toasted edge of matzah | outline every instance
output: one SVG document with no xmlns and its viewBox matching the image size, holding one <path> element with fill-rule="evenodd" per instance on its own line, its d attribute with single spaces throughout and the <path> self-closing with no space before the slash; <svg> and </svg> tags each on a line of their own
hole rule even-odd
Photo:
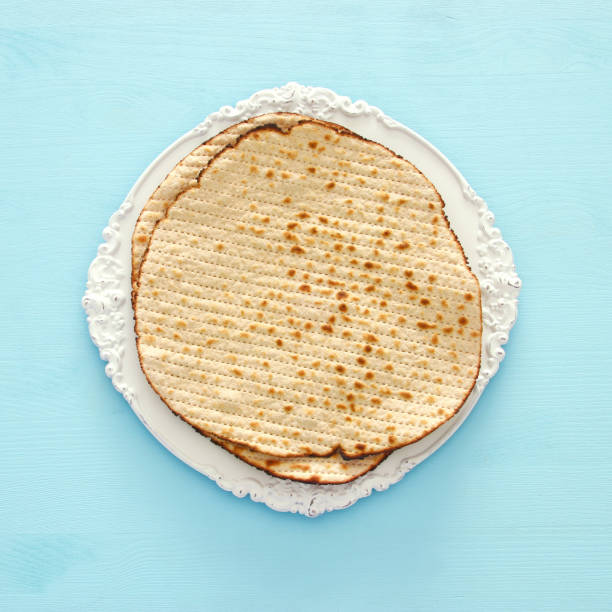
<svg viewBox="0 0 612 612">
<path fill-rule="evenodd" d="M 428 429 L 424 429 L 420 435 L 411 439 L 407 442 L 401 443 L 394 446 L 388 446 L 383 449 L 367 450 L 361 453 L 351 453 L 342 448 L 338 445 L 326 453 L 315 452 L 309 453 L 313 456 L 318 456 L 322 457 L 332 455 L 336 452 L 340 452 L 342 456 L 351 459 L 360 458 L 378 452 L 388 452 L 395 449 L 417 441 L 430 433 L 453 416 L 461 407 L 469 395 L 475 383 L 480 366 L 480 350 L 478 350 L 477 357 L 478 361 L 475 367 L 475 372 L 472 378 L 471 385 L 466 391 L 462 400 L 458 402 L 451 414 L 447 415 L 445 419 Z M 439 200 L 441 212 L 451 236 L 463 259 L 465 267 L 475 281 L 476 292 L 478 297 L 479 339 L 482 332 L 482 315 L 480 306 L 481 302 L 480 288 L 477 279 L 470 268 L 461 245 L 449 224 L 444 211 L 444 202 L 431 183 L 424 177 L 423 177 L 435 192 Z M 360 140 L 365 141 L 367 140 L 351 132 L 345 128 L 317 120 L 311 120 L 313 124 L 325 125 L 337 131 L 338 133 L 347 134 Z M 201 427 L 189 419 L 185 419 L 195 427 L 202 430 L 207 435 L 213 434 L 220 438 L 224 436 Z M 256 451 L 261 451 L 260 447 L 241 440 L 238 442 Z M 400 157 L 382 145 L 371 141 L 367 141 L 389 152 L 394 156 L 401 159 Z M 277 456 L 286 457 L 300 457 L 304 454 L 296 454 L 282 453 Z M 236 443 L 238 441 L 228 437 L 228 441 Z M 266 449 L 265 454 L 275 454 Z M 198 185 L 203 174 L 198 179 Z M 145 260 L 148 255 L 148 250 L 145 256 Z M 150 381 L 154 389 L 155 385 Z M 164 399 L 161 393 L 157 393 Z M 142 370 L 146 372 L 144 366 Z M 419 171 L 410 164 L 414 169 Z"/>
<path fill-rule="evenodd" d="M 210 436 L 211 441 L 219 445 L 245 462 L 275 477 L 313 484 L 344 484 L 352 481 L 372 470 L 388 457 L 389 453 L 380 453 L 356 459 L 344 459 L 339 452 L 328 457 L 306 457 L 285 458 L 268 455 L 254 451 L 242 445 Z"/>
</svg>

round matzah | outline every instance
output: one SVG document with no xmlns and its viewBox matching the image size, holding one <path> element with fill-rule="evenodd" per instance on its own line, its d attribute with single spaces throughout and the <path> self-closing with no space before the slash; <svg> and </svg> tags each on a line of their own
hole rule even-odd
<svg viewBox="0 0 612 612">
<path fill-rule="evenodd" d="M 383 148 L 340 128 L 308 120 L 285 133 L 272 127 L 250 132 L 215 158 L 194 187 L 181 195 L 155 229 L 141 272 L 140 288 L 135 300 L 136 328 L 142 367 L 154 388 L 171 408 L 198 429 L 276 456 L 328 455 L 339 449 L 346 458 L 387 451 L 417 440 L 448 420 L 459 408 L 473 386 L 479 367 L 481 324 L 479 287 L 444 216 L 442 201 L 432 185 L 412 165 Z"/>
<path fill-rule="evenodd" d="M 132 238 L 132 282 L 134 290 L 133 297 L 137 294 L 140 266 L 155 225 L 165 214 L 166 210 L 179 194 L 195 184 L 199 175 L 207 166 L 210 160 L 226 146 L 235 142 L 239 136 L 246 133 L 255 127 L 272 123 L 284 129 L 308 117 L 292 114 L 260 115 L 248 121 L 232 126 L 197 148 L 177 165 L 162 182 L 145 205 L 138 219 Z M 346 460 L 338 453 L 328 457 L 279 458 L 252 450 L 242 445 L 230 442 L 208 434 L 214 442 L 246 462 L 275 476 L 294 480 L 324 484 L 339 484 L 351 481 L 376 467 L 388 454 L 382 453 L 367 456 L 360 460 Z"/>
</svg>

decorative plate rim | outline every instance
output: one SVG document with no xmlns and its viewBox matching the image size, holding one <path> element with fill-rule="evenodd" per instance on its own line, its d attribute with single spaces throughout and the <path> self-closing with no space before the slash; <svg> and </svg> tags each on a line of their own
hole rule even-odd
<svg viewBox="0 0 612 612">
<path fill-rule="evenodd" d="M 439 448 L 458 428 L 468 415 L 488 382 L 497 371 L 505 353 L 502 347 L 508 340 L 510 330 L 516 321 L 521 282 L 515 271 L 511 250 L 494 224 L 494 215 L 452 164 L 431 144 L 413 131 L 361 100 L 355 102 L 326 88 L 306 87 L 292 82 L 282 87 L 262 90 L 233 106 L 224 106 L 176 141 L 156 158 L 137 181 L 102 233 L 104 240 L 89 268 L 87 285 L 82 305 L 86 313 L 90 334 L 106 364 L 105 373 L 145 425 L 162 444 L 183 461 L 238 497 L 250 496 L 253 501 L 262 502 L 274 510 L 299 513 L 313 518 L 327 511 L 345 508 L 375 491 L 382 491 L 398 481 L 409 471 Z M 230 125 L 254 116 L 275 110 L 304 114 L 342 124 L 367 137 L 375 133 L 383 144 L 394 143 L 415 145 L 431 166 L 441 172 L 456 205 L 455 213 L 446 209 L 450 222 L 460 221 L 465 227 L 454 232 L 468 237 L 461 241 L 482 290 L 483 338 L 480 373 L 472 392 L 456 416 L 422 440 L 394 452 L 375 469 L 352 482 L 341 485 L 307 484 L 276 478 L 245 464 L 216 446 L 178 419 L 170 421 L 166 418 L 170 413 L 164 405 L 164 414 L 152 410 L 153 399 L 144 400 L 143 376 L 138 364 L 133 364 L 133 316 L 130 297 L 130 275 L 131 237 L 136 217 L 152 192 L 170 169 L 194 147 Z M 196 448 L 188 438 L 195 435 L 202 440 Z M 420 168 L 419 160 L 409 159 Z"/>
</svg>

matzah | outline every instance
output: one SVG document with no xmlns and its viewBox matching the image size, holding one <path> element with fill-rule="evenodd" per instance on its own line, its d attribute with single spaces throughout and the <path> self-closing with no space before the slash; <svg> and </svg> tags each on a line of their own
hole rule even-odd
<svg viewBox="0 0 612 612">
<path fill-rule="evenodd" d="M 273 116 L 267 115 L 256 117 L 249 121 L 234 125 L 206 142 L 181 161 L 169 174 L 156 190 L 143 209 L 137 222 L 132 241 L 132 280 L 135 296 L 137 289 L 141 262 L 156 223 L 164 216 L 167 209 L 178 195 L 195 184 L 199 175 L 207 166 L 210 160 L 226 146 L 235 142 L 239 136 L 258 126 L 273 123 L 284 129 L 308 117 L 291 114 L 277 114 Z M 366 456 L 360 460 L 346 460 L 338 453 L 328 457 L 279 458 L 254 451 L 246 447 L 209 435 L 213 441 L 246 462 L 275 476 L 294 480 L 324 484 L 337 484 L 349 482 L 369 471 L 380 463 L 387 455 L 383 453 Z"/>
<path fill-rule="evenodd" d="M 380 145 L 365 140 L 341 127 L 306 119 L 285 132 L 272 126 L 253 130 L 216 155 L 194 186 L 182 193 L 155 227 L 140 273 L 140 285 L 134 303 L 139 352 L 143 369 L 155 390 L 172 410 L 201 431 L 273 456 L 328 455 L 338 451 L 348 458 L 389 451 L 418 440 L 450 418 L 461 406 L 473 386 L 479 369 L 481 326 L 479 286 L 444 215 L 443 202 L 433 186 L 416 168 Z"/>
</svg>

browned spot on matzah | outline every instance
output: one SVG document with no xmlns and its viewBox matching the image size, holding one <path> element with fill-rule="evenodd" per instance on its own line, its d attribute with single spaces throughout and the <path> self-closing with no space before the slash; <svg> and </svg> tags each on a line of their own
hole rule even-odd
<svg viewBox="0 0 612 612">
<path fill-rule="evenodd" d="M 418 327 L 423 330 L 432 329 L 436 327 L 436 325 L 425 321 L 418 321 L 417 324 Z"/>
</svg>

